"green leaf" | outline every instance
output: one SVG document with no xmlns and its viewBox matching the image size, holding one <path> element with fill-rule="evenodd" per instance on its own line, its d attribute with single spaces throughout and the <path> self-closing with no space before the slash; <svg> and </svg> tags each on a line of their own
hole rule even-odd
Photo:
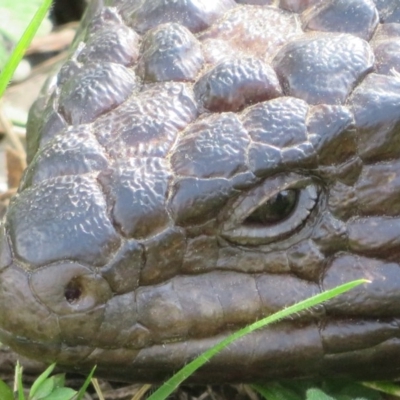
<svg viewBox="0 0 400 400">
<path fill-rule="evenodd" d="M 30 397 L 30 400 L 41 400 L 45 398 L 51 393 L 52 393 L 55 385 L 54 384 L 54 378 L 52 377 L 43 381 L 37 389 L 34 396 Z"/>
<path fill-rule="evenodd" d="M 252 388 L 256 391 L 261 395 L 267 400 L 303 400 L 303 397 L 299 395 L 295 392 L 279 383 L 270 383 L 272 384 L 260 385 L 252 385 Z"/>
<path fill-rule="evenodd" d="M 20 39 L 13 52 L 10 58 L 4 67 L 3 71 L 0 75 L 0 98 L 1 98 L 17 67 L 30 43 L 38 29 L 41 23 L 45 17 L 51 5 L 52 0 L 44 0 L 42 4 L 37 11 Z"/>
<path fill-rule="evenodd" d="M 239 330 L 226 338 L 219 343 L 203 353 L 194 360 L 189 363 L 167 381 L 148 398 L 148 400 L 164 400 L 188 377 L 195 371 L 207 362 L 212 357 L 234 341 L 242 337 L 251 332 L 291 315 L 302 311 L 337 296 L 369 281 L 363 280 L 357 280 L 352 282 L 341 285 L 335 288 L 319 294 L 289 307 L 272 315 L 262 319 L 244 328 Z"/>
<path fill-rule="evenodd" d="M 64 387 L 65 385 L 65 375 L 64 373 L 60 373 L 53 376 L 54 380 L 54 386 L 55 388 Z"/>
<path fill-rule="evenodd" d="M 77 395 L 76 400 L 82 400 L 88 387 L 94 374 L 96 367 L 97 366 L 94 366 L 85 381 L 83 385 L 80 389 Z"/>
<path fill-rule="evenodd" d="M 63 387 L 64 388 L 57 388 L 50 394 L 46 397 L 43 398 L 43 400 L 70 400 L 75 396 L 77 392 L 71 388 L 67 388 Z"/>
<path fill-rule="evenodd" d="M 363 387 L 360 383 L 349 381 L 334 380 L 332 381 L 325 381 L 321 387 L 325 393 L 327 393 L 339 400 L 381 400 L 382 398 L 380 394 L 376 391 L 369 388 Z"/>
<path fill-rule="evenodd" d="M 5 400 L 14 400 L 13 392 L 12 390 L 4 381 L 0 380 L 0 399 Z"/>
<path fill-rule="evenodd" d="M 321 390 L 316 388 L 312 388 L 306 391 L 306 400 L 335 400 L 335 398 L 328 395 Z"/>
<path fill-rule="evenodd" d="M 38 377 L 32 385 L 31 389 L 29 393 L 29 397 L 34 397 L 39 387 L 43 384 L 53 371 L 55 367 L 55 365 L 57 364 L 53 363 Z"/>
</svg>

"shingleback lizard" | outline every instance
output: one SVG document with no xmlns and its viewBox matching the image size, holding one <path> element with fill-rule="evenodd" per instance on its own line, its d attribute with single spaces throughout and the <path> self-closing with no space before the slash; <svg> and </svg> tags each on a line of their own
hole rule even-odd
<svg viewBox="0 0 400 400">
<path fill-rule="evenodd" d="M 160 381 L 233 331 L 297 301 L 356 278 L 368 278 L 371 283 L 285 321 L 249 335 L 219 354 L 191 378 L 192 382 L 249 382 L 265 379 L 316 377 L 386 378 L 400 376 L 400 74 L 400 2 L 394 0 L 97 0 L 90 5 L 79 30 L 69 59 L 54 78 L 49 80 L 31 111 L 28 126 L 28 167 L 1 227 L 0 276 L 0 340 L 22 354 L 82 371 L 97 363 L 99 373 L 118 380 Z"/>
</svg>

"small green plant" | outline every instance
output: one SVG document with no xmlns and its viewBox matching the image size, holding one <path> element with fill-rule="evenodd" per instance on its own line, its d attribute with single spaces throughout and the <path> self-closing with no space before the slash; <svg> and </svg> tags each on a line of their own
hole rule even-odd
<svg viewBox="0 0 400 400">
<path fill-rule="evenodd" d="M 277 382 L 261 385 L 253 385 L 253 389 L 261 395 L 263 399 L 272 400 L 383 400 L 381 394 L 375 390 L 364 386 L 360 383 L 340 380 L 335 381 L 315 382 L 307 381 L 289 382 L 281 383 Z"/>
<path fill-rule="evenodd" d="M 14 387 L 14 391 L 4 382 L 0 380 L 0 399 L 3 400 L 82 400 L 86 390 L 92 378 L 95 368 L 95 366 L 86 379 L 82 387 L 78 392 L 72 388 L 65 387 L 65 374 L 58 374 L 50 376 L 55 367 L 55 364 L 50 365 L 35 381 L 29 391 L 28 397 L 25 396 L 22 380 L 23 369 L 18 362 L 15 368 Z"/>
</svg>

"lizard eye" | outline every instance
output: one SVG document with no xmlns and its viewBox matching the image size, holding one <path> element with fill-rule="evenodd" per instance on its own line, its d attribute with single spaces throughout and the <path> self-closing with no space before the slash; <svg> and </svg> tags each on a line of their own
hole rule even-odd
<svg viewBox="0 0 400 400">
<path fill-rule="evenodd" d="M 310 179 L 296 174 L 292 174 L 288 176 L 282 175 L 266 180 L 260 185 L 252 189 L 240 196 L 223 211 L 220 216 L 221 223 L 221 236 L 232 242 L 244 245 L 258 245 L 267 244 L 287 238 L 300 230 L 306 223 L 317 203 L 319 194 L 318 186 Z"/>
<path fill-rule="evenodd" d="M 288 218 L 292 213 L 296 207 L 299 195 L 299 190 L 295 189 L 287 189 L 289 190 L 284 190 L 274 195 L 254 211 L 244 220 L 244 224 L 249 225 L 263 225 L 263 226 L 275 224 Z"/>
</svg>

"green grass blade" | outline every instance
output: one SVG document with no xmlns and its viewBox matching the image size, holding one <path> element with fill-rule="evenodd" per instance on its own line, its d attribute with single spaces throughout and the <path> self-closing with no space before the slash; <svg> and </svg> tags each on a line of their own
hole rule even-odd
<svg viewBox="0 0 400 400">
<path fill-rule="evenodd" d="M 21 38 L 17 44 L 13 52 L 0 75 L 0 99 L 3 94 L 26 50 L 31 42 L 41 23 L 46 16 L 53 0 L 44 0 L 42 4 L 37 11 L 25 31 Z"/>
<path fill-rule="evenodd" d="M 94 374 L 96 367 L 97 366 L 94 366 L 85 381 L 83 385 L 76 396 L 76 400 L 82 400 Z"/>
<path fill-rule="evenodd" d="M 399 397 L 400 399 L 400 385 L 395 383 L 389 382 L 362 382 L 362 385 L 369 388 L 376 390 L 389 395 Z"/>
<path fill-rule="evenodd" d="M 29 397 L 33 397 L 38 389 L 45 380 L 47 379 L 54 369 L 56 364 L 54 363 L 53 363 L 38 377 L 32 385 L 32 386 L 29 393 Z"/>
<path fill-rule="evenodd" d="M 186 379 L 195 371 L 207 362 L 208 360 L 234 341 L 244 336 L 249 333 L 286 317 L 292 314 L 295 314 L 328 300 L 369 281 L 363 279 L 350 282 L 342 285 L 309 298 L 267 317 L 260 320 L 234 333 L 202 354 L 179 371 L 150 396 L 147 400 L 164 400 Z"/>
<path fill-rule="evenodd" d="M 22 378 L 23 368 L 20 364 L 18 360 L 15 368 L 15 372 L 14 385 L 15 389 L 13 389 L 17 392 L 18 400 L 25 400 L 24 390 L 23 389 Z"/>
</svg>

